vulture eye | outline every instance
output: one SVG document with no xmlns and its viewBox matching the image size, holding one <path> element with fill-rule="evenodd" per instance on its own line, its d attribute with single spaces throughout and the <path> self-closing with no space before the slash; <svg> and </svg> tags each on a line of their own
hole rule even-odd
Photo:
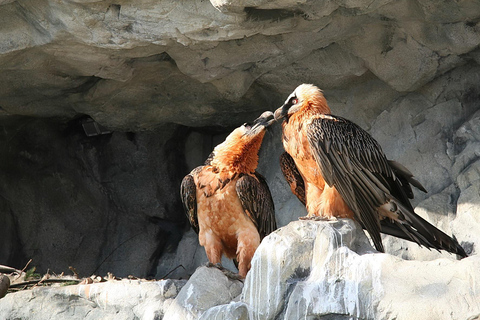
<svg viewBox="0 0 480 320">
<path fill-rule="evenodd" d="M 298 101 L 299 103 L 298 98 L 292 98 L 291 103 L 294 105 L 298 103 Z"/>
</svg>

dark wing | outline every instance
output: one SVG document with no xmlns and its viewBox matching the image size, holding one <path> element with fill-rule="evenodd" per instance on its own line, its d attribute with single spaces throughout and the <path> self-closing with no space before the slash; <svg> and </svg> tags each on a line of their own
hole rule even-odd
<svg viewBox="0 0 480 320">
<path fill-rule="evenodd" d="M 197 213 L 196 184 L 195 186 L 194 178 L 191 174 L 187 174 L 182 181 L 180 191 L 182 201 L 185 213 L 193 229 L 197 233 L 199 233 L 199 229 Z"/>
<path fill-rule="evenodd" d="M 353 123 L 343 118 L 326 115 L 316 119 L 308 126 L 307 136 L 316 161 L 327 184 L 335 187 L 346 203 L 355 214 L 355 218 L 369 233 L 378 251 L 384 252 L 380 234 L 380 219 L 376 209 L 387 201 L 386 194 L 390 193 L 385 184 L 376 177 L 383 179 L 393 177 L 393 173 L 378 143 L 365 131 Z"/>
<path fill-rule="evenodd" d="M 297 196 L 297 197 L 304 205 L 306 204 L 305 195 L 305 188 L 304 181 L 295 163 L 293 158 L 285 151 L 280 157 L 280 167 L 285 178 L 290 186 L 292 193 Z"/>
<path fill-rule="evenodd" d="M 275 217 L 274 203 L 268 186 L 264 177 L 257 173 L 255 173 L 255 177 L 248 175 L 243 175 L 237 180 L 236 187 L 237 194 L 245 212 L 255 225 L 260 234 L 260 238 L 262 239 L 277 228 Z"/>
<path fill-rule="evenodd" d="M 405 193 L 409 199 L 413 199 L 414 197 L 412 190 L 410 185 L 412 185 L 424 192 L 427 193 L 427 191 L 419 181 L 414 178 L 412 173 L 405 167 L 401 164 L 395 161 L 389 160 L 388 161 L 389 164 L 396 176 L 400 181 L 401 186 Z"/>
<path fill-rule="evenodd" d="M 326 115 L 316 119 L 309 125 L 307 136 L 317 163 L 327 184 L 335 187 L 352 211 L 359 222 L 369 233 L 378 251 L 384 251 L 379 231 L 395 235 L 431 248 L 442 249 L 465 256 L 465 252 L 455 239 L 450 237 L 413 212 L 413 208 L 408 199 L 414 197 L 409 183 L 425 191 L 423 187 L 406 168 L 395 162 L 387 160 L 379 144 L 368 133 L 352 122 L 340 117 Z M 399 217 L 396 219 L 385 218 L 380 224 L 379 212 L 386 209 Z"/>
</svg>

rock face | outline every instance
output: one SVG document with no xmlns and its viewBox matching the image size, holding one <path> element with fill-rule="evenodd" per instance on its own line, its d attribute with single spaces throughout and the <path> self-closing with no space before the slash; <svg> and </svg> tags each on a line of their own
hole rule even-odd
<svg viewBox="0 0 480 320">
<path fill-rule="evenodd" d="M 367 130 L 381 143 L 387 156 L 406 165 L 430 192 L 426 194 L 416 193 L 415 205 L 419 214 L 459 240 L 470 255 L 478 252 L 480 220 L 477 213 L 480 207 L 480 78 L 480 5 L 478 1 L 391 0 L 363 1 L 259 0 L 113 1 L 0 0 L 0 218 L 0 263 L 22 268 L 30 257 L 41 273 L 49 269 L 60 272 L 73 265 L 83 276 L 110 271 L 119 276 L 186 277 L 207 260 L 193 233 L 187 229 L 177 190 L 184 174 L 204 161 L 210 151 L 232 127 L 253 119 L 266 109 L 276 109 L 298 84 L 306 82 L 321 86 L 334 113 L 349 118 Z M 266 176 L 274 198 L 279 226 L 284 226 L 306 211 L 291 194 L 279 170 L 278 157 L 282 150 L 278 124 L 264 140 L 259 171 Z M 386 236 L 386 251 L 406 259 L 432 260 L 443 255 Z M 86 138 L 80 122 L 89 116 L 113 133 Z"/>
<path fill-rule="evenodd" d="M 46 117 L 53 116 L 73 117 L 77 114 L 87 114 L 110 128 L 134 130 L 153 127 L 161 123 L 175 122 L 190 126 L 235 125 L 239 119 L 273 106 L 299 82 L 314 82 L 325 90 L 339 89 L 343 92 L 328 92 L 330 96 L 342 101 L 351 88 L 360 88 L 375 80 L 383 98 L 368 108 L 385 108 L 388 103 L 408 92 L 417 91 L 436 78 L 463 65 L 476 65 L 478 58 L 480 4 L 474 0 L 438 4 L 433 0 L 372 1 L 217 1 L 188 0 L 180 3 L 172 0 L 152 1 L 73 1 L 63 2 L 44 0 L 40 1 L 2 1 L 0 16 L 3 25 L 0 43 L 1 94 L 4 113 Z M 237 117 L 231 117 L 232 107 Z"/>
<path fill-rule="evenodd" d="M 43 319 L 48 315 L 49 319 L 210 319 L 222 320 L 285 319 L 378 319 L 386 320 L 427 319 L 477 319 L 480 315 L 480 282 L 477 276 L 480 265 L 480 258 L 475 256 L 455 261 L 455 256 L 429 261 L 407 261 L 391 255 L 376 252 L 357 223 L 347 219 L 330 222 L 295 221 L 266 237 L 258 249 L 252 261 L 252 267 L 243 284 L 237 280 L 231 280 L 216 268 L 199 267 L 188 282 L 177 280 L 167 280 L 148 282 L 128 280 L 88 285 L 79 285 L 60 288 L 42 288 L 11 294 L 0 300 L 0 314 L 6 319 Z"/>
<path fill-rule="evenodd" d="M 91 274 L 105 274 L 109 271 L 122 276 L 134 274 L 155 276 L 158 258 L 171 247 L 175 247 L 181 237 L 184 223 L 180 201 L 171 189 L 180 187 L 183 150 L 178 150 L 176 143 L 182 141 L 177 137 L 183 133 L 175 126 L 142 133 L 116 133 L 90 138 L 86 137 L 80 124 L 75 121 L 66 125 L 57 122 L 31 118 L 27 121 L 20 119 L 3 126 L 0 142 L 3 151 L 0 157 L 0 179 L 2 223 L 0 227 L 0 256 L 4 264 L 12 264 L 21 268 L 31 256 L 40 273 L 49 268 L 55 272 L 68 271 L 68 266 L 73 266 L 84 276 Z"/>
</svg>

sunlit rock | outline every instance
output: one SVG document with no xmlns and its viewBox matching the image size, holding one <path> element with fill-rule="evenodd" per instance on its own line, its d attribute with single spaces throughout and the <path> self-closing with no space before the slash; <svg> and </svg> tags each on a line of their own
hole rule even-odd
<svg viewBox="0 0 480 320">
<path fill-rule="evenodd" d="M 165 319 L 197 319 L 207 310 L 218 305 L 228 303 L 240 294 L 243 286 L 242 282 L 238 280 L 233 280 L 224 275 L 220 270 L 214 267 L 201 267 L 195 272 L 179 293 L 167 310 L 165 314 Z"/>
<path fill-rule="evenodd" d="M 88 319 L 143 319 L 147 320 L 162 319 L 165 311 L 173 301 L 184 284 L 185 280 L 164 280 L 158 281 L 132 280 L 122 280 L 109 282 L 80 285 L 74 285 L 59 287 L 41 287 L 9 294 L 0 301 L 0 314 L 2 319 L 26 319 L 31 320 L 54 319 L 69 319 L 73 320 Z"/>
<path fill-rule="evenodd" d="M 466 319 L 480 315 L 480 282 L 475 276 L 480 265 L 480 259 L 476 256 L 457 261 L 453 255 L 446 259 L 440 259 L 427 262 L 403 260 L 388 254 L 378 253 L 371 247 L 367 238 L 359 226 L 351 220 L 343 219 L 333 222 L 296 221 L 270 235 L 262 242 L 252 262 L 252 268 L 247 277 L 240 301 L 216 307 L 207 313 L 218 319 L 401 319 Z M 234 314 L 239 316 L 224 316 Z"/>
<path fill-rule="evenodd" d="M 285 297 L 291 294 L 296 286 L 313 274 L 317 274 L 322 267 L 337 267 L 330 261 L 338 248 L 346 245 L 351 246 L 362 252 L 374 252 L 367 239 L 361 230 L 357 229 L 353 221 L 345 221 L 318 223 L 307 221 L 296 221 L 274 233 L 264 240 L 258 250 L 252 262 L 252 268 L 246 280 L 242 298 L 253 311 L 256 319 L 273 319 L 280 314 L 287 316 L 287 303 Z"/>
<path fill-rule="evenodd" d="M 325 0 L 211 0 L 107 1 L 85 0 L 59 1 L 48 0 L 26 1 L 0 0 L 0 147 L 0 261 L 21 269 L 31 257 L 39 271 L 67 271 L 71 264 L 83 275 L 110 271 L 120 276 L 188 277 L 207 259 L 193 231 L 187 231 L 178 193 L 180 178 L 203 162 L 213 148 L 216 135 L 257 117 L 262 111 L 276 109 L 299 83 L 308 82 L 321 86 L 333 112 L 357 123 L 379 141 L 387 157 L 406 165 L 430 193 L 415 192 L 414 206 L 420 215 L 449 234 L 454 234 L 468 253 L 477 254 L 479 237 L 479 124 L 480 2 L 476 0 L 453 1 Z M 299 201 L 292 195 L 279 169 L 278 158 L 282 150 L 280 127 L 276 124 L 265 138 L 258 171 L 267 177 L 275 203 L 278 225 L 283 226 L 307 213 Z M 429 260 L 450 257 L 389 236 L 384 239 L 387 252 L 409 260 Z M 72 124 L 87 115 L 113 132 L 107 136 L 88 137 Z M 194 131 L 199 139 L 188 139 Z"/>
<path fill-rule="evenodd" d="M 228 278 L 217 268 L 200 267 L 187 282 L 168 280 L 149 282 L 128 280 L 86 285 L 78 285 L 59 288 L 41 288 L 10 294 L 0 300 L 0 314 L 9 319 L 19 318 L 32 320 L 49 318 L 54 319 L 109 319 L 113 313 L 116 319 L 199 319 L 234 320 L 305 319 L 359 319 L 398 320 L 421 319 L 431 320 L 474 319 L 480 315 L 480 282 L 476 276 L 480 267 L 480 259 L 477 255 L 460 260 L 451 254 L 447 258 L 428 261 L 407 261 L 391 255 L 377 252 L 372 248 L 366 235 L 356 222 L 346 219 L 334 221 L 295 221 L 267 236 L 260 245 L 252 261 L 252 267 L 243 284 L 239 281 Z"/>
</svg>

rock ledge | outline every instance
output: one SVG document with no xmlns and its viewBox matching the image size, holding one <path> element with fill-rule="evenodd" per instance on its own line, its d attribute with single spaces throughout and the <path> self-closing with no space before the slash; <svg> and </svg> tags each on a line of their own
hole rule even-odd
<svg viewBox="0 0 480 320">
<path fill-rule="evenodd" d="M 222 272 L 214 268 L 199 267 L 188 282 L 181 280 L 164 280 L 151 282 L 127 280 L 88 285 L 82 285 L 54 288 L 42 288 L 11 294 L 0 300 L 0 315 L 6 319 L 215 319 L 394 319 L 475 319 L 480 316 L 480 283 L 475 276 L 480 268 L 480 257 L 474 256 L 458 261 L 454 258 L 429 261 L 407 261 L 391 255 L 378 253 L 371 246 L 365 234 L 355 222 L 346 219 L 330 222 L 295 221 L 271 234 L 262 242 L 252 261 L 252 267 L 244 283 L 228 279 Z"/>
</svg>

